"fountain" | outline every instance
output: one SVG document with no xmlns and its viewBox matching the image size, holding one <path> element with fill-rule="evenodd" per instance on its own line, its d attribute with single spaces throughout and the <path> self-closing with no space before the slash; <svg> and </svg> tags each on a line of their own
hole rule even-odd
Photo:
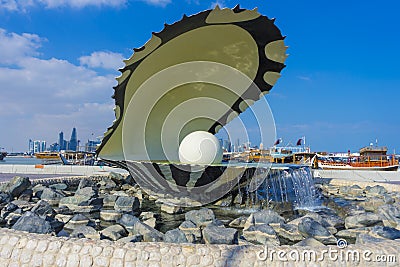
<svg viewBox="0 0 400 267">
<path fill-rule="evenodd" d="M 353 183 L 337 180 L 320 180 L 316 183 L 308 166 L 284 164 L 235 162 L 222 163 L 217 139 L 213 136 L 224 129 L 231 138 L 236 130 L 249 136 L 245 121 L 240 121 L 240 114 L 250 110 L 256 119 L 262 143 L 267 146 L 276 140 L 276 131 L 272 114 L 264 98 L 280 76 L 286 57 L 284 39 L 273 21 L 253 10 L 243 10 L 239 6 L 231 10 L 217 7 L 183 19 L 156 33 L 126 61 L 115 89 L 115 121 L 107 131 L 97 153 L 103 161 L 128 170 L 130 175 L 125 176 L 115 173 L 85 178 L 77 177 L 38 180 L 32 181 L 25 177 L 16 177 L 0 186 L 0 261 L 3 265 L 56 266 L 123 266 L 166 265 L 237 266 L 251 263 L 272 266 L 282 265 L 281 258 L 290 265 L 320 261 L 322 265 L 337 265 L 338 259 L 325 257 L 331 252 L 348 257 L 339 259 L 343 264 L 369 265 L 373 260 L 371 255 L 385 256 L 389 265 L 397 261 L 398 241 L 392 241 L 400 238 L 400 189 L 398 185 Z M 239 125 L 229 127 L 239 117 Z M 347 243 L 356 244 L 346 251 Z"/>
</svg>

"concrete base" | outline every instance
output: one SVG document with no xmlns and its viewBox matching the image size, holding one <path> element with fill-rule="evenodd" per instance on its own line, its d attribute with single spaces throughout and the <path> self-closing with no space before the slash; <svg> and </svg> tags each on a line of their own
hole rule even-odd
<svg viewBox="0 0 400 267">
<path fill-rule="evenodd" d="M 313 170 L 313 176 L 316 178 L 339 179 L 350 180 L 354 182 L 358 181 L 361 182 L 400 182 L 400 171 L 373 171 L 351 170 L 321 170 Z"/>
<path fill-rule="evenodd" d="M 101 174 L 106 175 L 111 172 L 116 172 L 124 174 L 129 174 L 126 170 L 122 169 L 109 167 L 105 166 L 87 166 L 65 165 L 6 165 L 0 165 L 0 173 L 32 174 L 36 174 L 38 175 L 43 174 L 66 175 L 80 175 L 84 176 Z"/>
</svg>

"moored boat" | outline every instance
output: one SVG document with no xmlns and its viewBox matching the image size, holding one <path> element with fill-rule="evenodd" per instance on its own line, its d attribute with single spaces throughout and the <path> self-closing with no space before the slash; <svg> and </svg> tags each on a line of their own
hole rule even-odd
<svg viewBox="0 0 400 267">
<path fill-rule="evenodd" d="M 387 147 L 368 146 L 360 149 L 359 155 L 351 155 L 349 151 L 348 155 L 338 157 L 329 155 L 318 155 L 318 164 L 319 168 L 326 170 L 361 170 L 384 171 L 397 171 L 399 166 L 399 162 L 394 155 L 387 155 Z"/>
</svg>

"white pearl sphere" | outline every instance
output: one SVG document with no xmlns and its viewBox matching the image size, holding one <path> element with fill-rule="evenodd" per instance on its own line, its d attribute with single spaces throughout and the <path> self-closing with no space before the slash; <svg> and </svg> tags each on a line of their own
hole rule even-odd
<svg viewBox="0 0 400 267">
<path fill-rule="evenodd" d="M 219 141 L 215 136 L 208 132 L 204 131 L 196 131 L 187 135 L 182 141 L 179 147 L 179 158 L 182 163 L 189 164 L 196 164 L 207 165 L 215 163 L 221 163 L 222 159 L 222 150 Z"/>
</svg>

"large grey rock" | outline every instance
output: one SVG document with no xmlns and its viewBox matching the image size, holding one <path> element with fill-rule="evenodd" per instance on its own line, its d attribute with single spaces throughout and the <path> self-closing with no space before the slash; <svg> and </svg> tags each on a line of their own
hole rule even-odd
<svg viewBox="0 0 400 267">
<path fill-rule="evenodd" d="M 0 185 L 0 192 L 8 193 L 9 194 L 13 197 L 19 197 L 22 192 L 27 189 L 31 186 L 31 181 L 30 183 L 29 178 L 25 177 L 16 176 L 13 178 L 8 182 Z"/>
<path fill-rule="evenodd" d="M 387 226 L 391 227 L 400 228 L 400 208 L 398 205 L 388 204 L 389 205 L 384 205 L 379 207 L 377 211 L 377 212 L 382 219 L 384 225 Z"/>
<path fill-rule="evenodd" d="M 357 235 L 362 234 L 368 234 L 371 230 L 373 228 L 369 227 L 362 227 L 360 228 L 345 229 L 340 231 L 339 231 L 334 235 L 338 238 L 341 238 L 347 240 L 345 241 L 353 243 L 356 241 Z"/>
<path fill-rule="evenodd" d="M 298 226 L 291 224 L 287 224 L 281 223 L 279 224 L 270 224 L 278 235 L 280 237 L 291 242 L 298 242 L 304 239 L 303 235 L 299 232 L 298 227 Z"/>
<path fill-rule="evenodd" d="M 39 185 L 36 185 L 32 188 L 33 194 L 35 197 L 41 198 L 40 197 L 44 189 L 47 188 L 47 187 L 41 184 L 37 184 Z"/>
<path fill-rule="evenodd" d="M 246 222 L 244 227 L 245 229 L 253 225 L 259 225 L 275 223 L 285 223 L 285 219 L 276 212 L 272 210 L 261 210 L 263 211 L 256 212 L 251 214 L 248 218 Z"/>
<path fill-rule="evenodd" d="M 180 230 L 178 229 L 172 229 L 174 230 L 167 231 L 164 236 L 164 242 L 173 243 L 188 243 L 188 241 L 185 234 Z"/>
<path fill-rule="evenodd" d="M 136 217 L 130 214 L 123 214 L 121 218 L 117 220 L 117 224 L 118 223 L 125 227 L 128 231 L 132 232 L 133 230 L 134 225 L 138 222 L 140 222 L 140 220 Z"/>
<path fill-rule="evenodd" d="M 226 228 L 222 226 L 217 226 L 213 224 L 212 224 L 207 225 L 203 230 L 203 234 L 204 240 L 206 244 L 237 244 L 238 242 L 238 232 L 236 229 L 230 228 Z"/>
<path fill-rule="evenodd" d="M 240 217 L 235 219 L 230 222 L 229 225 L 230 227 L 239 228 L 244 228 L 246 222 L 248 217 L 246 216 L 242 216 Z"/>
<path fill-rule="evenodd" d="M 386 193 L 387 193 L 387 191 L 384 187 L 379 185 L 372 186 L 374 187 L 367 186 L 365 190 L 367 196 L 372 196 L 376 195 L 377 196 L 381 196 Z"/>
<path fill-rule="evenodd" d="M 100 212 L 100 219 L 105 221 L 109 221 L 110 222 L 119 220 L 122 216 L 122 213 L 118 211 L 112 210 L 108 210 L 102 209 Z"/>
<path fill-rule="evenodd" d="M 138 235 L 138 234 L 143 236 L 143 240 L 146 242 L 159 242 L 163 241 L 164 237 L 164 234 L 151 227 L 146 224 L 143 223 L 139 221 L 133 225 L 133 230 L 132 228 L 131 233 L 134 235 Z"/>
<path fill-rule="evenodd" d="M 41 195 L 40 193 L 40 199 L 47 201 L 49 204 L 54 205 L 58 205 L 60 201 L 65 195 L 55 189 L 49 188 L 44 188 L 42 191 Z"/>
<path fill-rule="evenodd" d="M 163 203 L 161 206 L 161 211 L 169 214 L 178 214 L 182 212 L 182 208 L 178 206 L 167 204 Z"/>
<path fill-rule="evenodd" d="M 117 184 L 111 179 L 107 177 L 103 177 L 98 183 L 99 189 L 100 190 L 103 192 L 111 192 L 109 191 L 113 190 L 117 189 Z"/>
<path fill-rule="evenodd" d="M 109 176 L 107 177 L 112 180 L 117 184 L 121 184 L 120 185 L 125 183 L 125 177 L 122 175 L 118 173 L 114 172 L 110 172 Z"/>
<path fill-rule="evenodd" d="M 112 194 L 108 194 L 103 197 L 103 207 L 108 207 L 106 208 L 113 207 L 114 207 L 116 201 L 118 197 L 117 195 Z"/>
<path fill-rule="evenodd" d="M 371 231 L 370 234 L 389 239 L 393 240 L 396 239 L 400 239 L 400 230 L 391 227 L 381 226 L 374 226 Z"/>
<path fill-rule="evenodd" d="M 33 193 L 32 189 L 28 189 L 30 188 L 26 189 L 19 195 L 18 200 L 29 201 L 27 202 L 31 201 L 33 194 Z"/>
<path fill-rule="evenodd" d="M 271 246 L 278 246 L 280 245 L 280 241 L 274 229 L 270 225 L 266 224 L 258 224 L 256 225 L 252 225 L 246 229 L 243 230 L 243 235 L 246 240 L 256 244 L 261 244 Z"/>
<path fill-rule="evenodd" d="M 309 217 L 306 217 L 299 223 L 298 228 L 299 232 L 305 237 L 312 237 L 317 240 L 324 244 L 336 244 L 337 241 L 335 237 L 322 225 L 313 219 Z"/>
<path fill-rule="evenodd" d="M 51 205 L 47 202 L 43 200 L 40 200 L 32 209 L 31 211 L 40 216 L 48 216 L 54 218 L 54 217 L 56 214 Z"/>
<path fill-rule="evenodd" d="M 92 187 L 83 187 L 85 188 L 80 188 L 76 190 L 75 195 L 76 196 L 84 196 L 88 198 L 89 199 L 98 197 L 98 192 Z"/>
<path fill-rule="evenodd" d="M 128 197 L 120 196 L 116 201 L 114 207 L 115 210 L 123 212 L 127 212 L 138 211 L 140 207 L 140 202 L 138 198 L 134 197 Z"/>
<path fill-rule="evenodd" d="M 89 224 L 90 220 L 89 218 L 84 215 L 80 214 L 76 214 L 71 218 L 65 226 L 65 229 L 72 229 L 72 230 L 77 228 L 81 226 L 86 226 Z"/>
<path fill-rule="evenodd" d="M 190 211 L 185 214 L 185 220 L 193 222 L 197 227 L 205 226 L 211 223 L 215 220 L 215 216 L 212 210 L 207 208 L 202 208 L 199 210 L 194 210 Z"/>
<path fill-rule="evenodd" d="M 369 234 L 362 234 L 362 233 L 358 235 L 357 236 L 355 244 L 358 245 L 359 245 L 363 244 L 368 245 L 380 242 L 388 241 L 387 239 L 380 237 L 373 236 Z"/>
<path fill-rule="evenodd" d="M 100 233 L 93 228 L 94 227 L 86 226 L 79 226 L 73 230 L 70 236 L 70 237 L 77 238 L 83 238 L 96 239 L 100 239 Z"/>
<path fill-rule="evenodd" d="M 64 183 L 59 183 L 55 184 L 49 185 L 49 189 L 50 188 L 57 190 L 67 190 L 68 188 L 68 186 Z"/>
<path fill-rule="evenodd" d="M 112 225 L 108 227 L 101 231 L 101 235 L 104 239 L 105 238 L 115 241 L 128 235 L 128 233 L 123 226 L 116 224 L 117 225 Z"/>
<path fill-rule="evenodd" d="M 33 213 L 28 211 L 18 219 L 18 221 L 13 225 L 12 229 L 21 231 L 25 231 L 30 233 L 45 234 L 49 234 L 53 232 L 53 230 L 51 224 L 43 218 Z"/>
<path fill-rule="evenodd" d="M 379 224 L 382 224 L 382 220 L 379 215 L 378 215 L 374 213 L 364 213 L 357 215 L 349 216 L 345 218 L 345 227 L 348 229 L 352 228 L 356 228 L 372 226 Z"/>
<path fill-rule="evenodd" d="M 193 243 L 199 242 L 202 238 L 202 232 L 200 227 L 196 226 L 193 222 L 189 221 L 185 221 L 180 224 L 179 228 L 185 235 L 188 241 L 188 242 Z"/>
</svg>

